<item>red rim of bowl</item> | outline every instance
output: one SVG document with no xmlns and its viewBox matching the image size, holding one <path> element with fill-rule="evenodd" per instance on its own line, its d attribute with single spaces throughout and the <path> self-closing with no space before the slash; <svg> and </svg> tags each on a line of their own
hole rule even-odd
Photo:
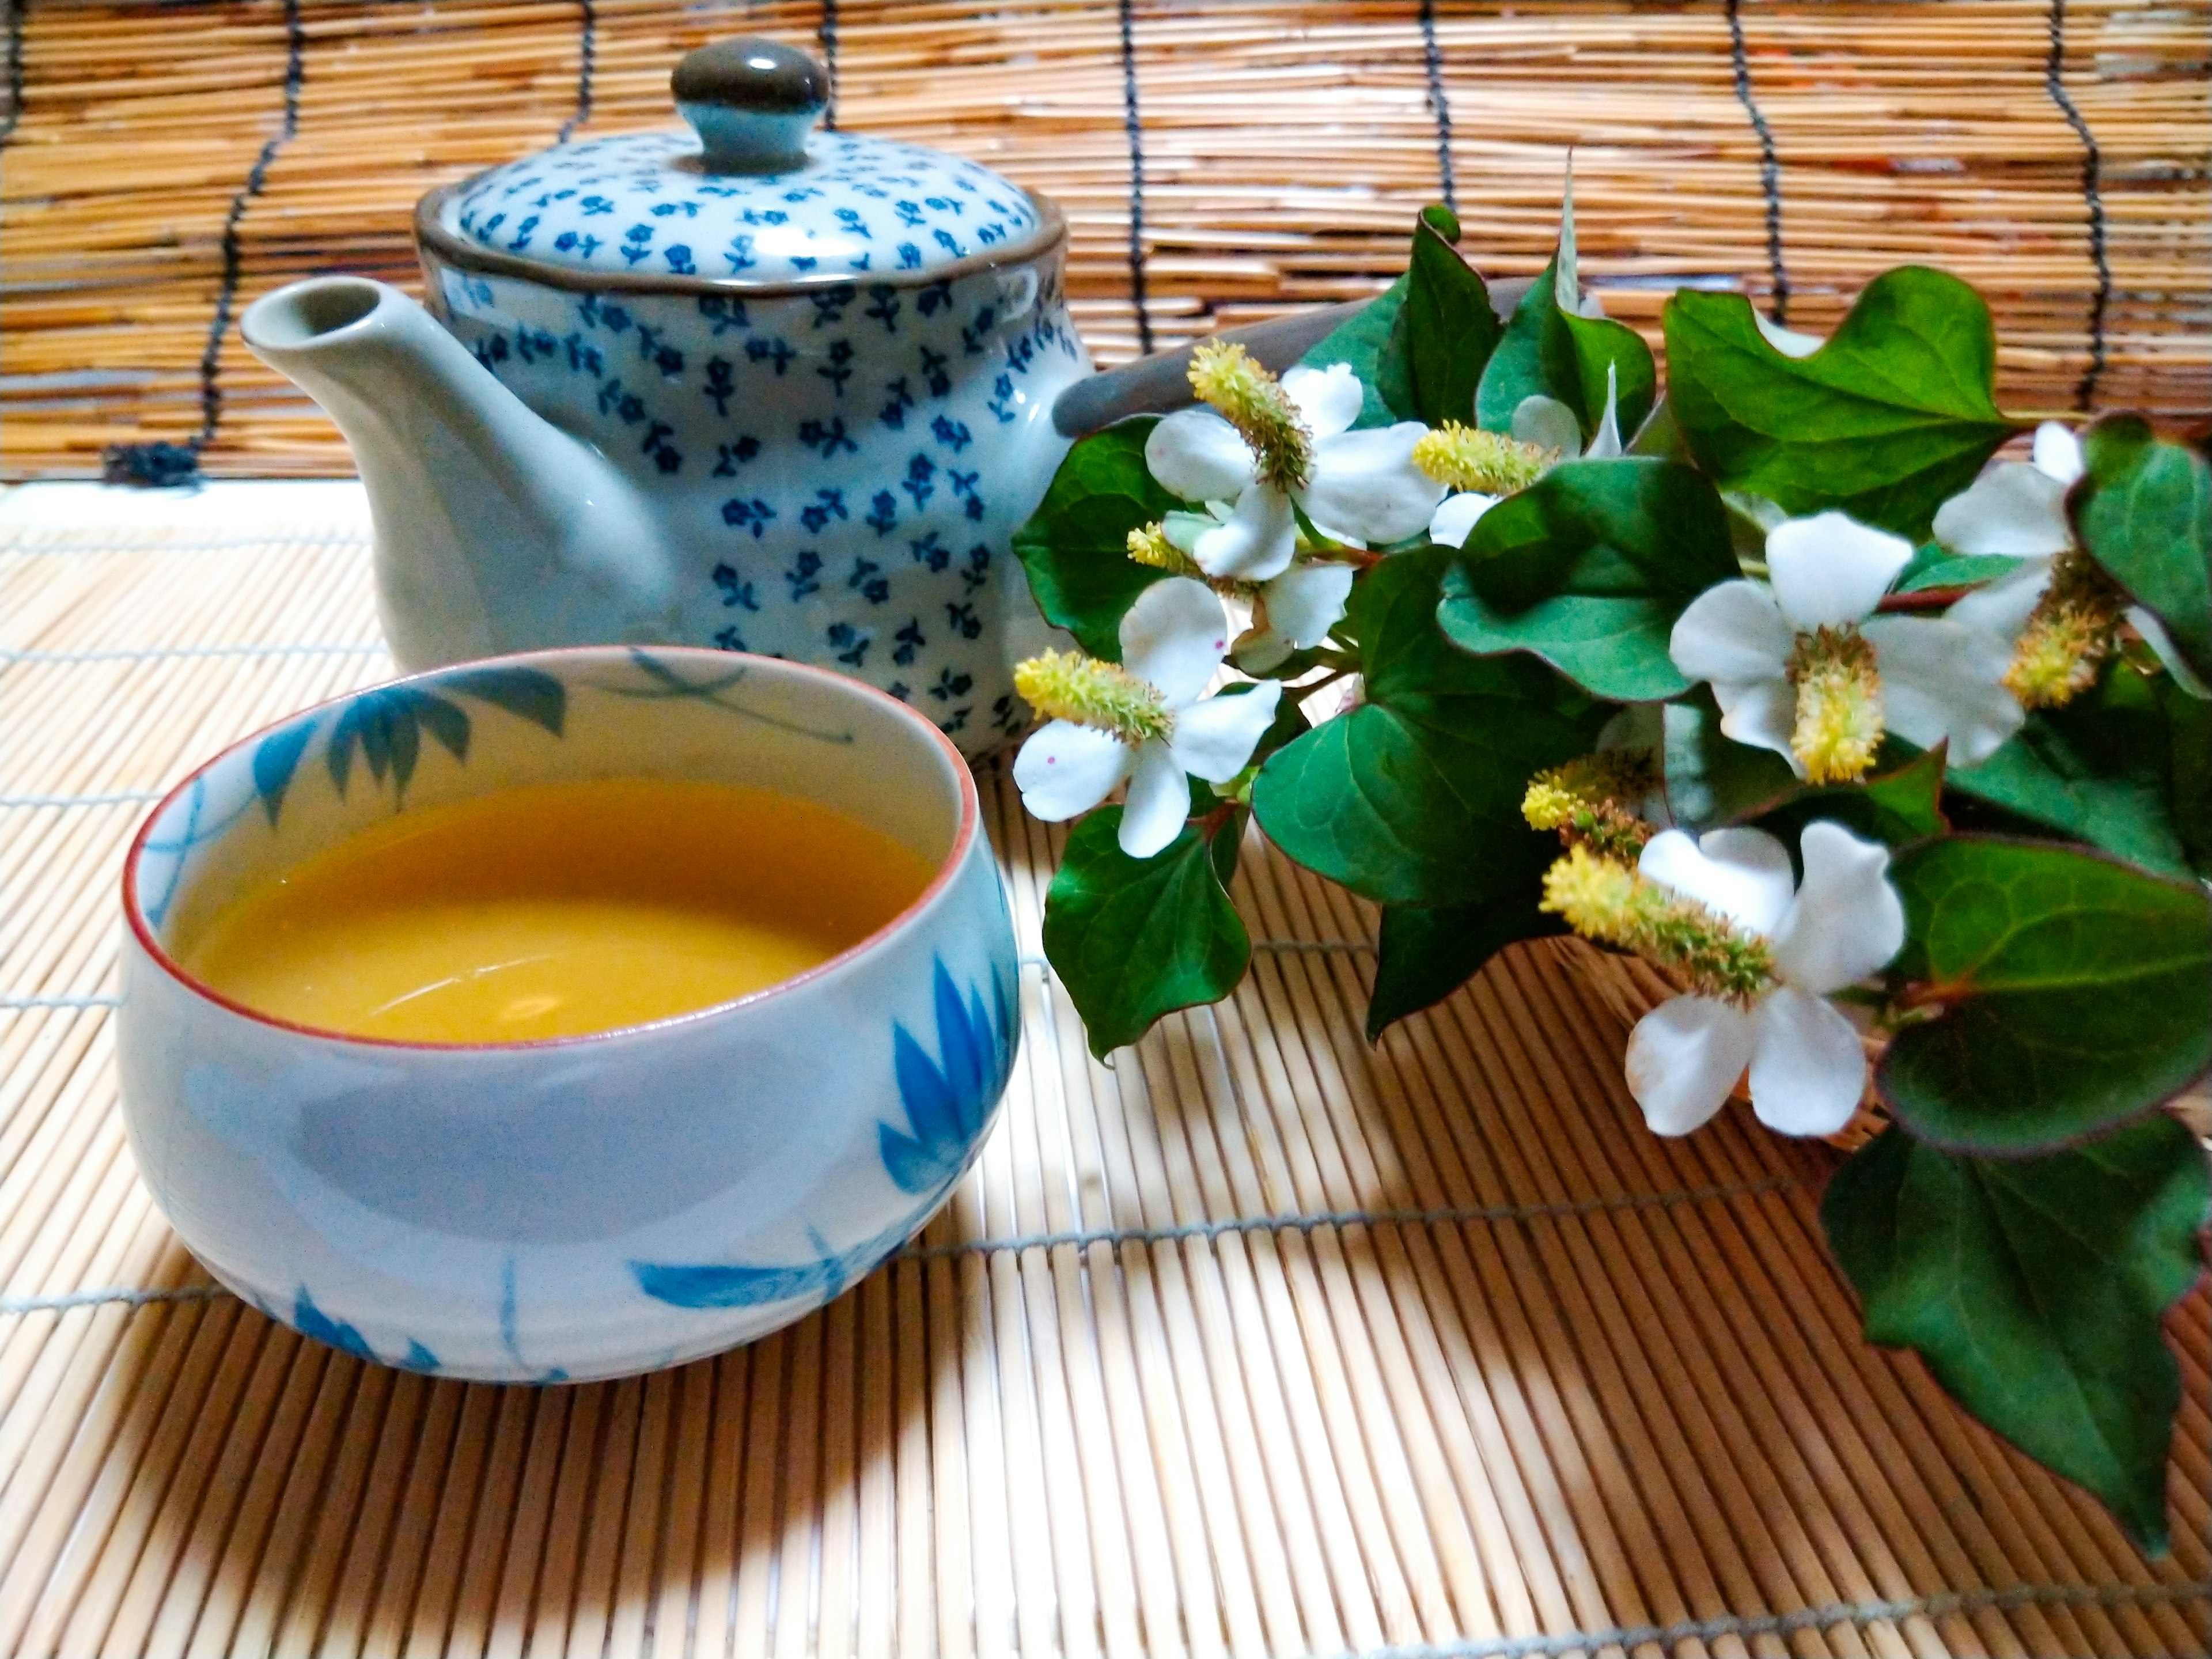
<svg viewBox="0 0 2212 1659">
<path fill-rule="evenodd" d="M 364 686 L 295 711 L 234 741 L 192 770 L 155 804 L 132 838 L 121 876 L 125 916 L 138 944 L 152 962 L 193 994 L 257 1024 L 325 1041 L 440 1053 L 529 1053 L 598 1042 L 658 1031 L 757 1005 L 821 978 L 882 944 L 925 910 L 951 883 L 971 848 L 980 823 L 980 796 L 966 760 L 943 732 L 914 708 L 866 683 L 813 665 L 751 653 L 678 646 L 653 647 L 655 653 L 712 659 L 716 664 L 750 663 L 817 678 L 842 691 L 855 692 L 877 700 L 933 739 L 951 763 L 960 799 L 960 821 L 951 845 L 929 883 L 911 902 L 863 939 L 799 974 L 741 997 L 652 1021 L 596 1031 L 511 1042 L 435 1042 L 374 1036 L 302 1024 L 240 1003 L 185 971 L 153 935 L 138 899 L 137 876 L 147 838 L 181 794 L 226 758 L 274 732 L 368 694 L 493 663 L 560 660 L 604 654 L 619 657 L 629 648 L 619 645 L 555 647 L 450 664 Z"/>
</svg>

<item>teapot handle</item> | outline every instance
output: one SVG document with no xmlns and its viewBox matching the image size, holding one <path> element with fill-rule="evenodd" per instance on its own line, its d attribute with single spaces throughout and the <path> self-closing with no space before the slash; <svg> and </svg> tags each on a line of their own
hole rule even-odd
<svg viewBox="0 0 2212 1659">
<path fill-rule="evenodd" d="M 1052 407 L 1054 426 L 1064 437 L 1079 438 L 1133 414 L 1172 412 L 1195 401 L 1187 374 L 1194 343 L 1152 355 L 1073 383 L 1060 393 Z M 1305 309 L 1285 316 L 1227 330 L 1208 337 L 1218 342 L 1241 343 L 1264 367 L 1278 374 L 1297 363 L 1305 353 L 1372 302 L 1364 300 Z M 1488 284 L 1493 308 L 1508 317 L 1530 284 L 1528 278 L 1511 278 Z"/>
<path fill-rule="evenodd" d="M 743 37 L 709 43 L 684 56 L 672 75 L 672 88 L 679 112 L 702 142 L 700 166 L 706 173 L 773 174 L 799 170 L 807 165 L 806 139 L 827 104 L 830 83 L 823 65 L 806 52 L 764 37 Z"/>
</svg>

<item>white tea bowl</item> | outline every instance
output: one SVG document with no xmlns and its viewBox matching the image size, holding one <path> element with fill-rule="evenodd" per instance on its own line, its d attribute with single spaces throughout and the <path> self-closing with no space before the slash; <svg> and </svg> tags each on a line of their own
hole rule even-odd
<svg viewBox="0 0 2212 1659">
<path fill-rule="evenodd" d="M 761 1336 L 823 1304 L 897 1249 L 939 1207 L 981 1144 L 1011 1073 L 1018 1036 L 1017 950 L 973 780 L 954 746 L 923 716 L 856 681 L 786 661 L 688 648 L 579 647 L 454 665 L 354 693 L 295 715 L 216 756 L 159 804 L 131 846 L 122 881 L 126 927 L 118 1036 L 125 1127 L 143 1177 L 185 1244 L 222 1283 L 284 1323 L 362 1357 L 446 1376 L 500 1381 L 582 1381 L 669 1365 Z M 185 972 L 171 951 L 200 921 L 349 836 L 399 813 L 534 785 L 637 776 L 769 787 L 845 814 L 905 845 L 936 871 L 920 898 L 868 938 L 805 974 L 737 1000 L 654 1023 L 582 1036 L 481 1045 L 408 1043 L 308 1029 L 240 1006 Z"/>
</svg>

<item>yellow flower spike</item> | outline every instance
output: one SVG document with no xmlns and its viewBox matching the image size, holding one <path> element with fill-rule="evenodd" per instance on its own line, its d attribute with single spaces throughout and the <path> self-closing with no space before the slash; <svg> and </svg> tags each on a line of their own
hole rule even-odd
<svg viewBox="0 0 2212 1659">
<path fill-rule="evenodd" d="M 2023 629 L 2002 683 L 2027 709 L 2062 706 L 2094 684 L 2103 662 L 2112 653 L 2125 597 L 2094 560 L 2077 550 L 2062 554 L 2054 564 L 2051 580 Z"/>
<path fill-rule="evenodd" d="M 1128 532 L 1126 542 L 1127 556 L 1134 562 L 1175 574 L 1206 580 L 1205 573 L 1195 561 L 1166 538 L 1162 525 L 1157 522 Z"/>
<path fill-rule="evenodd" d="M 1607 750 L 1581 757 L 1535 775 L 1524 795 L 1522 814 L 1533 829 L 1557 831 L 1569 846 L 1586 846 L 1602 855 L 1633 857 L 1654 833 L 1653 828 L 1637 817 L 1632 805 L 1650 792 L 1656 780 L 1646 757 L 1625 751 Z"/>
<path fill-rule="evenodd" d="M 1076 653 L 1048 650 L 1015 666 L 1016 691 L 1039 714 L 1105 731 L 1133 746 L 1170 736 L 1175 719 L 1158 689 L 1118 665 Z"/>
<path fill-rule="evenodd" d="M 1540 774 L 1528 786 L 1522 806 L 1522 816 L 1531 828 L 1540 830 L 1557 830 L 1571 823 L 1575 810 L 1583 804 L 1577 796 L 1547 780 L 1550 774 Z"/>
<path fill-rule="evenodd" d="M 1844 624 L 1800 634 L 1786 671 L 1796 691 L 1796 721 L 1790 743 L 1809 781 L 1817 784 L 1856 781 L 1870 768 L 1886 731 L 1878 664 L 1874 648 L 1855 627 Z"/>
<path fill-rule="evenodd" d="M 1188 379 L 1197 395 L 1233 425 L 1258 457 L 1258 475 L 1265 482 L 1286 492 L 1304 488 L 1311 475 L 1313 440 L 1302 416 L 1279 381 L 1240 344 L 1206 341 L 1194 349 Z"/>
<path fill-rule="evenodd" d="M 1449 421 L 1417 441 L 1412 455 L 1416 465 L 1431 478 L 1451 489 L 1503 496 L 1528 487 L 1559 459 L 1559 452 Z"/>
<path fill-rule="evenodd" d="M 1765 942 L 1691 900 L 1678 898 L 1624 862 L 1577 843 L 1547 871 L 1540 910 L 1559 915 L 1579 935 L 1634 951 L 1679 974 L 1694 993 L 1743 1005 L 1759 995 L 1773 983 L 1772 961 Z"/>
</svg>

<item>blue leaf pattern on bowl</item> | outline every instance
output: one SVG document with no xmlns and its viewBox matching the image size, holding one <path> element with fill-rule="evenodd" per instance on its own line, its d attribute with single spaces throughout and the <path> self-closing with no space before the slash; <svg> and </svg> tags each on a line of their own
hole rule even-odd
<svg viewBox="0 0 2212 1659">
<path fill-rule="evenodd" d="M 909 1133 L 885 1123 L 878 1126 L 880 1148 L 887 1170 L 902 1190 L 918 1194 L 939 1190 L 963 1168 L 990 1109 L 1012 1073 L 1015 1027 L 1004 988 L 994 979 L 996 1020 L 972 988 L 965 1005 L 940 960 L 936 966 L 934 989 L 939 1060 L 933 1060 L 903 1026 L 894 1025 L 895 1065 Z"/>
</svg>

